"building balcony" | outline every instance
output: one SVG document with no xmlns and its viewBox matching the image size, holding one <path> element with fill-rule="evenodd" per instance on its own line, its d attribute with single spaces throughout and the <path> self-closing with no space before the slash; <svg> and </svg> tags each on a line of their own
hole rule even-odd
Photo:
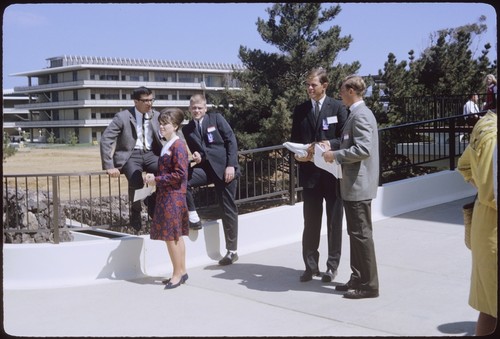
<svg viewBox="0 0 500 339">
<path fill-rule="evenodd" d="M 98 80 L 81 80 L 77 81 L 73 81 L 29 86 L 19 86 L 14 88 L 14 92 L 29 94 L 37 94 L 49 91 L 58 91 L 88 88 L 124 89 L 133 89 L 139 86 L 144 86 L 154 90 L 157 89 L 188 90 L 205 90 L 212 91 L 223 90 L 225 87 L 208 86 L 203 82 L 194 83 L 190 82 L 166 82 L 144 81 L 120 81 Z"/>
<path fill-rule="evenodd" d="M 56 121 L 48 120 L 19 121 L 13 122 L 4 122 L 3 125 L 4 129 L 7 128 L 35 129 L 42 128 L 65 128 L 78 127 L 107 127 L 110 123 L 112 119 L 86 119 L 84 120 L 54 120 Z"/>
<path fill-rule="evenodd" d="M 29 104 L 16 105 L 16 109 L 40 110 L 63 109 L 85 108 L 96 107 L 103 107 L 120 108 L 133 106 L 132 101 L 128 99 L 126 100 L 74 100 L 51 102 L 42 102 L 44 103 L 37 102 Z M 155 100 L 155 106 L 160 107 L 189 107 L 189 100 Z"/>
</svg>

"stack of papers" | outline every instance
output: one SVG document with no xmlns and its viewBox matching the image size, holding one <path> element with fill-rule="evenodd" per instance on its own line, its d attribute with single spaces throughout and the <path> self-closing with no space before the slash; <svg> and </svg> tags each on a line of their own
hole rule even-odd
<svg viewBox="0 0 500 339">
<path fill-rule="evenodd" d="M 147 197 L 151 195 L 155 186 L 145 186 L 144 188 L 135 190 L 134 199 L 133 201 L 143 200 Z"/>
<path fill-rule="evenodd" d="M 336 161 L 332 163 L 326 162 L 322 155 L 325 151 L 320 144 L 316 143 L 314 149 L 314 155 L 313 160 L 315 165 L 320 168 L 334 175 L 336 178 L 341 179 L 342 175 L 341 165 Z M 303 144 L 290 142 L 286 142 L 282 144 L 290 151 L 296 154 L 300 157 L 304 157 L 307 156 L 307 150 L 310 144 Z"/>
<path fill-rule="evenodd" d="M 307 156 L 307 150 L 309 146 L 309 144 L 303 144 L 290 142 L 287 142 L 283 143 L 284 148 L 285 147 L 290 151 L 296 154 L 300 157 L 304 157 Z"/>
<path fill-rule="evenodd" d="M 318 144 L 315 145 L 314 158 L 314 164 L 318 167 L 332 174 L 337 178 L 340 179 L 342 178 L 342 174 L 341 165 L 335 160 L 331 163 L 325 161 L 323 157 L 324 149 Z"/>
</svg>

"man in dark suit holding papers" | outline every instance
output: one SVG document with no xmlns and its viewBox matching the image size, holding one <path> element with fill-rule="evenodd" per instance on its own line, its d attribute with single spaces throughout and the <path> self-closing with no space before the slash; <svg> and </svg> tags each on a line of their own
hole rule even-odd
<svg viewBox="0 0 500 339">
<path fill-rule="evenodd" d="M 319 248 L 323 208 L 323 200 L 325 201 L 328 248 L 328 257 L 326 263 L 327 269 L 322 277 L 322 281 L 329 282 L 335 278 L 341 255 L 342 223 L 343 213 L 338 181 L 332 174 L 316 166 L 312 161 L 311 151 L 306 157 L 300 157 L 295 154 L 295 158 L 299 163 L 299 183 L 303 190 L 303 205 L 304 227 L 302 241 L 302 253 L 306 271 L 300 276 L 300 281 L 305 282 L 320 274 L 319 263 Z M 296 107 L 293 114 L 291 141 L 295 143 L 309 144 L 327 139 L 340 138 L 342 128 L 347 118 L 347 111 L 340 101 L 326 96 L 326 90 L 329 84 L 326 70 L 322 68 L 316 68 L 309 72 L 305 84 L 310 99 Z"/>
</svg>

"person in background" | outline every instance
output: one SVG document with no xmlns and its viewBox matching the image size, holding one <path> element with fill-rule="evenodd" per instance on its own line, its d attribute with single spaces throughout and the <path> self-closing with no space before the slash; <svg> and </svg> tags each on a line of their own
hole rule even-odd
<svg viewBox="0 0 500 339">
<path fill-rule="evenodd" d="M 157 192 L 154 216 L 151 225 L 150 238 L 154 240 L 162 240 L 166 242 L 167 249 L 172 263 L 173 269 L 172 277 L 164 281 L 166 289 L 173 289 L 184 283 L 188 278 L 185 262 L 186 253 L 183 236 L 189 236 L 188 213 L 186 199 L 188 171 L 189 163 L 187 147 L 176 133 L 184 120 L 184 114 L 179 108 L 163 109 L 158 118 L 161 135 L 165 138 L 166 142 L 162 149 L 159 159 L 159 169 L 157 174 L 149 173 L 145 176 L 144 183 L 150 185 L 156 185 Z"/>
<path fill-rule="evenodd" d="M 497 325 L 498 291 L 498 241 L 497 237 L 498 215 L 494 184 L 495 180 L 493 159 L 497 143 L 497 116 L 495 112 L 489 110 L 485 116 L 478 121 L 472 131 L 469 144 L 459 159 L 457 168 L 466 181 L 472 184 L 477 190 L 477 196 L 474 206 L 471 228 L 471 243 L 472 265 L 471 283 L 468 303 L 471 307 L 479 311 L 479 315 L 475 330 L 477 336 L 492 334 Z"/>
<path fill-rule="evenodd" d="M 492 74 L 488 74 L 485 78 L 486 92 L 487 90 L 486 96 L 486 100 L 484 105 L 483 110 L 489 110 L 487 109 L 495 110 L 496 108 L 497 94 L 497 82 L 496 77 Z"/>
<path fill-rule="evenodd" d="M 129 210 L 130 214 L 130 225 L 137 231 L 141 230 L 142 222 L 141 214 L 142 208 L 141 200 L 133 202 L 135 191 L 144 187 L 142 171 L 156 173 L 158 168 L 158 157 L 162 148 L 162 142 L 160 138 L 158 120 L 159 112 L 152 108 L 154 100 L 152 91 L 145 87 L 140 87 L 132 91 L 132 97 L 135 106 L 117 113 L 103 133 L 100 142 L 100 151 L 103 169 L 112 177 L 119 177 L 122 172 L 128 180 L 128 192 L 130 204 Z M 148 205 L 148 214 L 153 217 L 155 199 L 154 194 L 143 201 Z"/>
<path fill-rule="evenodd" d="M 238 210 L 235 202 L 237 185 L 237 179 L 240 174 L 238 159 L 238 150 L 236 138 L 231 127 L 220 113 L 207 113 L 206 98 L 201 94 L 195 94 L 190 99 L 189 110 L 193 118 L 182 130 L 196 166 L 190 167 L 188 183 L 187 200 L 189 214 L 190 226 L 193 230 L 201 228 L 201 223 L 196 210 L 192 189 L 201 186 L 211 183 L 215 185 L 216 194 L 221 212 L 227 252 L 219 262 L 220 265 L 229 265 L 238 260 L 237 249 L 238 223 Z"/>
<path fill-rule="evenodd" d="M 465 104 L 463 107 L 463 115 L 469 115 L 469 116 L 465 117 L 465 121 L 467 125 L 472 126 L 476 123 L 479 117 L 477 114 L 480 111 L 478 106 L 478 102 L 479 98 L 477 94 L 474 94 L 470 95 L 469 99 Z M 473 115 L 469 114 L 475 114 Z"/>
<path fill-rule="evenodd" d="M 379 176 L 379 148 L 377 122 L 372 112 L 366 105 L 363 99 L 366 88 L 364 80 L 360 76 L 352 75 L 344 79 L 340 88 L 340 94 L 343 102 L 348 108 L 350 113 L 342 131 L 341 139 L 326 140 L 321 142 L 327 151 L 322 154 L 326 162 L 338 161 L 342 168 L 342 179 L 340 179 L 340 189 L 344 207 L 347 225 L 347 230 L 350 240 L 350 259 L 352 272 L 349 281 L 345 284 L 335 286 L 337 291 L 346 291 L 344 298 L 357 299 L 379 297 L 379 285 L 375 251 L 372 233 L 371 201 L 377 196 Z"/>
<path fill-rule="evenodd" d="M 332 174 L 316 166 L 312 161 L 312 149 L 306 157 L 298 157 L 295 153 L 295 158 L 299 163 L 299 184 L 303 189 L 303 210 L 304 226 L 302 240 L 302 254 L 305 266 L 305 270 L 300 277 L 300 282 L 306 282 L 312 280 L 312 276 L 320 276 L 319 261 L 319 249 L 323 209 L 323 203 L 325 201 L 328 251 L 326 263 L 326 271 L 321 278 L 323 282 L 330 282 L 336 277 L 341 255 L 342 229 L 343 213 L 338 181 Z M 326 139 L 338 138 L 347 118 L 347 111 L 340 101 L 326 96 L 326 92 L 329 82 L 326 70 L 322 68 L 315 68 L 308 73 L 305 84 L 309 99 L 294 109 L 291 134 L 291 141 L 296 143 L 311 144 Z"/>
</svg>

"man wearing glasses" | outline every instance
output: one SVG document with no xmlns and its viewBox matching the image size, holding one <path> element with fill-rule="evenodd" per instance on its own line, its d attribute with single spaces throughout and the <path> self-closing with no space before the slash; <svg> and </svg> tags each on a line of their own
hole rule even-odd
<svg viewBox="0 0 500 339">
<path fill-rule="evenodd" d="M 158 117 L 160 113 L 152 108 L 154 100 L 152 91 L 145 87 L 139 87 L 132 92 L 132 97 L 135 106 L 117 113 L 103 133 L 100 142 L 100 148 L 102 167 L 111 177 L 119 177 L 122 172 L 128 180 L 128 190 L 130 205 L 130 225 L 137 231 L 141 230 L 142 222 L 141 216 L 142 206 L 140 200 L 133 202 L 135 190 L 143 188 L 144 184 L 142 174 L 143 170 L 149 173 L 156 173 L 158 169 L 158 159 L 162 146 L 160 139 Z M 155 195 L 152 195 L 145 200 L 151 218 L 154 211 Z"/>
</svg>

